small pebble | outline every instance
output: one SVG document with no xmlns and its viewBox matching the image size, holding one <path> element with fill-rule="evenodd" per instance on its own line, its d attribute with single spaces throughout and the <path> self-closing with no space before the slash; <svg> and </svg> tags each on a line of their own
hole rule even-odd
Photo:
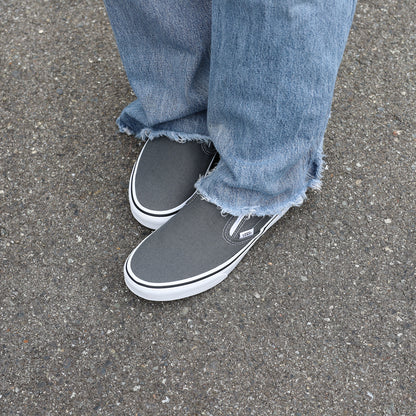
<svg viewBox="0 0 416 416">
<path fill-rule="evenodd" d="M 190 308 L 185 306 L 186 307 L 183 307 L 180 313 L 183 316 L 187 315 L 189 312 Z"/>
</svg>

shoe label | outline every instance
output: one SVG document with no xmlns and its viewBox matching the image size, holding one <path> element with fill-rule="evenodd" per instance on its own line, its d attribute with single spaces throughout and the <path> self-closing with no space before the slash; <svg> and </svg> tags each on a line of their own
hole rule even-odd
<svg viewBox="0 0 416 416">
<path fill-rule="evenodd" d="M 251 236 L 254 235 L 254 228 L 251 229 L 240 233 L 240 239 L 246 238 Z"/>
</svg>

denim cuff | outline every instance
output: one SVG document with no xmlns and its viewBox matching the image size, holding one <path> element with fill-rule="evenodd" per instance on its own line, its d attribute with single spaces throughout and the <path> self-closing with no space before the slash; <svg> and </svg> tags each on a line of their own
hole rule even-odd
<svg viewBox="0 0 416 416">
<path fill-rule="evenodd" d="M 246 215 L 263 216 L 279 215 L 286 212 L 290 207 L 303 205 L 302 204 L 306 198 L 306 193 L 308 189 L 321 190 L 321 180 L 324 163 L 322 153 L 318 152 L 314 158 L 312 163 L 313 169 L 308 171 L 304 176 L 302 181 L 295 186 L 287 187 L 287 183 L 285 177 L 280 177 L 276 182 L 280 183 L 281 192 L 273 195 L 252 189 L 242 188 L 235 187 L 229 180 L 230 176 L 226 172 L 226 168 L 221 165 L 221 160 L 213 171 L 206 176 L 199 179 L 195 185 L 198 193 L 202 198 L 214 204 L 220 209 L 223 214 L 230 214 L 234 216 Z"/>
<path fill-rule="evenodd" d="M 189 141 L 196 141 L 209 144 L 212 142 L 209 136 L 203 134 L 182 132 L 180 131 L 168 129 L 160 129 L 152 127 L 148 127 L 125 114 L 122 114 L 117 120 L 116 122 L 120 132 L 125 134 L 132 135 L 141 140 L 152 140 L 158 137 L 166 137 L 174 141 L 182 143 Z"/>
</svg>

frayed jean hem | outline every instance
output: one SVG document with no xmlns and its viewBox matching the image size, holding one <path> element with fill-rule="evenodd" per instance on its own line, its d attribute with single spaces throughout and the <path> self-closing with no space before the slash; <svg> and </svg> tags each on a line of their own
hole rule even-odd
<svg viewBox="0 0 416 416">
<path fill-rule="evenodd" d="M 307 198 L 306 194 L 309 189 L 320 190 L 322 183 L 322 172 L 325 165 L 322 153 L 318 152 L 317 158 L 318 162 L 313 176 L 309 174 L 306 176 L 304 186 L 297 192 L 292 195 L 285 198 L 279 196 L 268 198 L 265 196 L 258 198 L 255 204 L 249 204 L 245 205 L 241 204 L 241 198 L 239 198 L 239 203 L 234 205 L 231 201 L 239 194 L 239 189 L 227 189 L 227 192 L 221 191 L 221 186 L 214 186 L 215 192 L 210 192 L 211 186 L 205 186 L 205 181 L 211 175 L 209 174 L 200 178 L 195 185 L 197 192 L 201 198 L 217 206 L 223 215 L 230 214 L 234 216 L 248 215 L 251 216 L 266 216 L 283 215 L 290 207 L 300 207 Z M 211 174 L 216 172 L 212 170 Z"/>
<path fill-rule="evenodd" d="M 307 198 L 306 193 L 308 189 L 321 190 L 321 180 L 317 179 L 313 179 L 306 185 L 303 191 L 293 197 L 285 203 L 272 204 L 267 206 L 243 207 L 239 207 L 233 206 L 220 200 L 220 198 L 215 197 L 213 198 L 200 189 L 198 182 L 195 184 L 199 196 L 203 199 L 217 206 L 223 215 L 230 214 L 234 216 L 248 215 L 251 216 L 269 216 L 280 215 L 286 212 L 290 207 L 300 207 Z"/>
<path fill-rule="evenodd" d="M 178 132 L 167 130 L 159 130 L 147 127 L 140 128 L 136 131 L 134 130 L 118 118 L 116 122 L 120 132 L 128 135 L 132 135 L 141 140 L 152 140 L 159 137 L 166 137 L 172 140 L 180 143 L 184 143 L 190 141 L 197 141 L 201 143 L 205 143 L 210 144 L 211 142 L 210 138 L 204 135 L 187 133 L 182 132 Z"/>
<path fill-rule="evenodd" d="M 323 166 L 322 142 L 321 147 L 312 159 L 314 168 L 312 171 L 307 173 L 304 179 L 305 183 L 303 187 L 295 187 L 301 190 L 288 196 L 286 191 L 271 197 L 266 193 L 259 196 L 256 192 L 249 189 L 240 189 L 237 187 L 231 187 L 224 184 L 224 175 L 216 175 L 214 169 L 196 182 L 195 187 L 201 198 L 217 206 L 223 215 L 230 214 L 234 216 L 248 215 L 251 216 L 268 216 L 281 215 L 291 207 L 302 205 L 306 197 L 306 193 L 308 189 L 321 189 L 321 177 Z M 178 132 L 176 131 L 150 128 L 136 122 L 134 124 L 134 129 L 128 125 L 118 117 L 117 124 L 121 133 L 132 135 L 141 140 L 152 140 L 159 137 L 166 137 L 176 142 L 183 143 L 190 141 L 197 141 L 203 143 L 211 144 L 212 142 L 208 136 L 199 134 Z M 285 178 L 280 178 L 283 187 L 285 187 Z"/>
</svg>

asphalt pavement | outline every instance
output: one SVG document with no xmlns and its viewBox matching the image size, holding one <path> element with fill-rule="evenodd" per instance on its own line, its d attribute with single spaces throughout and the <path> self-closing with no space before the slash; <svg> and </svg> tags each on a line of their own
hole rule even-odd
<svg viewBox="0 0 416 416">
<path fill-rule="evenodd" d="M 372 0 L 360 1 L 337 81 L 331 117 L 325 137 L 326 168 L 321 192 L 311 191 L 302 207 L 292 209 L 257 243 L 232 274 L 220 286 L 198 296 L 176 302 L 156 303 L 140 300 L 125 287 L 122 272 L 125 257 L 150 232 L 136 224 L 128 208 L 127 193 L 129 174 L 142 146 L 136 139 L 118 133 L 114 120 L 124 106 L 134 99 L 123 69 L 103 4 L 98 0 L 69 1 L 25 0 L 0 2 L 0 277 L 0 414 L 5 415 L 244 415 L 412 416 L 416 414 L 416 219 L 416 58 L 416 13 L 414 0 L 392 1 Z"/>
</svg>

